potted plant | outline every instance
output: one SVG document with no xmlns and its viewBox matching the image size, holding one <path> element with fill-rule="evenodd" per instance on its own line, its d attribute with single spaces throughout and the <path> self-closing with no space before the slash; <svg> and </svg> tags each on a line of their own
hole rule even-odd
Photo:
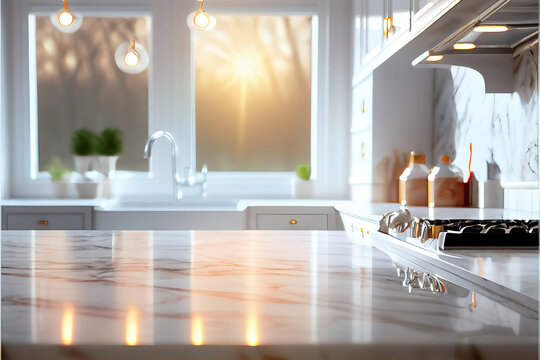
<svg viewBox="0 0 540 360">
<path fill-rule="evenodd" d="M 67 198 L 69 195 L 69 187 L 70 183 L 65 181 L 64 180 L 66 176 L 69 172 L 62 164 L 59 158 L 55 157 L 50 164 L 47 169 L 50 175 L 50 177 L 54 187 L 56 198 Z"/>
<path fill-rule="evenodd" d="M 89 130 L 85 129 L 80 129 L 75 131 L 74 135 L 72 136 L 71 147 L 71 151 L 75 158 L 75 170 L 79 173 L 84 176 L 84 173 L 90 170 L 90 165 L 94 159 L 93 157 L 96 153 L 96 134 Z"/>
<path fill-rule="evenodd" d="M 123 145 L 121 137 L 120 129 L 108 128 L 103 130 L 97 140 L 97 147 L 99 170 L 105 177 L 110 178 L 116 169 L 116 163 L 118 159 L 118 155 L 123 151 Z"/>
<path fill-rule="evenodd" d="M 310 180 L 311 174 L 311 168 L 309 164 L 300 164 L 296 169 L 296 174 L 297 176 L 294 183 L 293 189 L 293 193 L 294 197 L 299 198 L 309 198 L 313 197 L 314 193 L 314 183 Z"/>
</svg>

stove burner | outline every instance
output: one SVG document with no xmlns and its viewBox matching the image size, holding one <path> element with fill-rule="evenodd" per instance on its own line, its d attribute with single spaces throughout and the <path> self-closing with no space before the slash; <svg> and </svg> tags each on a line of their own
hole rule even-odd
<svg viewBox="0 0 540 360">
<path fill-rule="evenodd" d="M 539 220 L 467 220 L 463 219 L 429 220 L 412 216 L 408 210 L 404 207 L 399 210 L 384 215 L 380 223 L 379 231 L 407 241 L 412 241 L 426 247 L 433 247 L 437 245 L 440 249 L 481 247 L 498 248 L 519 247 L 538 248 L 539 242 Z"/>
</svg>

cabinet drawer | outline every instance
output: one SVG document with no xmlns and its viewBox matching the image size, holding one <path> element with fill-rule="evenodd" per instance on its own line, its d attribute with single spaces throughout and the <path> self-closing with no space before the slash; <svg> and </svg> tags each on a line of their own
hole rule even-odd
<svg viewBox="0 0 540 360">
<path fill-rule="evenodd" d="M 79 230 L 84 229 L 84 214 L 7 214 L 7 222 L 6 226 L 7 230 Z"/>
<path fill-rule="evenodd" d="M 2 230 L 92 230 L 92 207 L 61 206 L 2 206 Z"/>
<path fill-rule="evenodd" d="M 328 230 L 328 215 L 322 214 L 304 215 L 306 214 L 257 214 L 256 219 L 256 229 L 259 230 Z"/>
</svg>

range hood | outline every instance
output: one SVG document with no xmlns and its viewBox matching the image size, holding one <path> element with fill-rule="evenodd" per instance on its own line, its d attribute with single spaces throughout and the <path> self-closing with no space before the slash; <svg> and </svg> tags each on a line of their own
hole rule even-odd
<svg viewBox="0 0 540 360">
<path fill-rule="evenodd" d="M 484 76 L 486 92 L 493 93 L 508 93 L 513 91 L 513 61 L 514 57 L 538 44 L 538 0 L 505 0 L 497 2 L 471 20 L 460 26 L 458 30 L 446 35 L 438 44 L 428 49 L 411 62 L 415 68 L 448 68 L 453 65 L 473 68 Z M 443 19 L 451 14 L 447 14 L 440 19 L 447 22 L 453 19 Z"/>
</svg>

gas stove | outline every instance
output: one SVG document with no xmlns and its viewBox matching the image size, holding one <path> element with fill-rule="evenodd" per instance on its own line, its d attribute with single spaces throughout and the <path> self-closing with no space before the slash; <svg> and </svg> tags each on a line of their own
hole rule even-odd
<svg viewBox="0 0 540 360">
<path fill-rule="evenodd" d="M 504 249 L 513 248 L 538 248 L 539 240 L 539 220 L 469 220 L 455 219 L 433 220 L 424 219 L 412 216 L 407 208 L 403 207 L 396 211 L 385 214 L 380 222 L 379 231 L 390 235 L 398 239 L 412 243 L 418 246 L 440 250 L 471 248 L 500 248 Z"/>
</svg>

